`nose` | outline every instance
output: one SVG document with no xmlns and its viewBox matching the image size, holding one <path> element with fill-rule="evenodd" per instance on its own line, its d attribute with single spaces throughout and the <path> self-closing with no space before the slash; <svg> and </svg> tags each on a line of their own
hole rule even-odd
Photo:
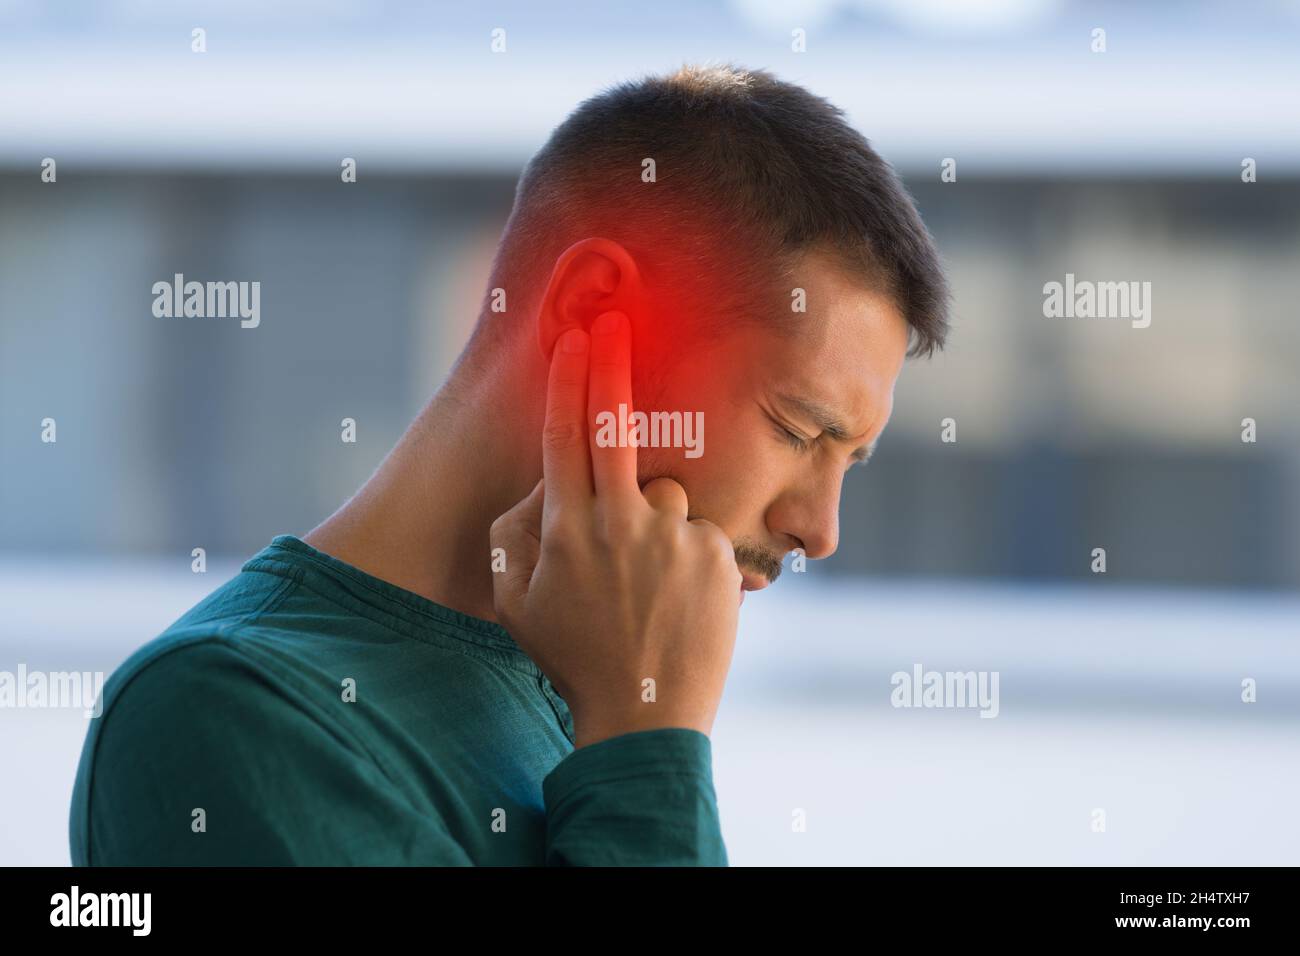
<svg viewBox="0 0 1300 956">
<path fill-rule="evenodd" d="M 769 509 L 767 525 L 772 532 L 787 538 L 795 538 L 809 560 L 829 557 L 837 550 L 839 534 L 838 512 L 843 477 L 842 473 L 819 476 L 806 485 L 783 494 Z"/>
</svg>

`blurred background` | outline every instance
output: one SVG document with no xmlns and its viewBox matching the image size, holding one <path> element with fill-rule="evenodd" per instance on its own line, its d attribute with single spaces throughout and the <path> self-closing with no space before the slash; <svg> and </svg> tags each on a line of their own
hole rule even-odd
<svg viewBox="0 0 1300 956">
<path fill-rule="evenodd" d="M 109 0 L 48 4 L 0 0 L 0 670 L 111 670 L 280 533 L 305 534 L 362 483 L 441 381 L 469 332 L 522 163 L 579 101 L 614 82 L 699 61 L 764 67 L 835 102 L 903 176 L 946 258 L 955 292 L 955 329 L 945 353 L 906 366 L 878 455 L 845 483 L 839 553 L 745 602 L 734 668 L 714 736 L 715 774 L 733 864 L 1295 864 L 1300 856 L 1300 366 L 1300 2 L 1088 4 L 1051 0 L 843 0 L 626 3 L 188 2 Z M 0 864 L 67 864 L 67 804 L 87 722 L 79 710 L 0 710 Z M 891 673 L 925 669 L 1000 672 L 1000 715 L 890 707 Z M 154 318 L 152 285 L 178 273 L 197 279 L 261 281 L 261 321 Z M 1152 283 L 1152 323 L 1043 317 L 1043 285 L 1065 278 Z M 342 418 L 357 421 L 357 443 L 339 442 Z M 357 183 L 340 182 L 342 158 L 356 159 Z M 940 442 L 942 419 L 956 419 L 957 442 Z M 207 549 L 207 573 L 190 571 L 195 547 Z M 41 442 L 44 418 L 57 421 L 57 443 Z M 1258 681 L 1258 701 L 1241 702 L 1244 679 Z M 1090 571 L 1097 547 L 1107 549 L 1106 574 Z M 42 182 L 43 159 L 56 160 L 57 182 Z M 940 181 L 943 160 L 956 160 L 956 182 Z M 191 52 L 193 29 L 205 30 L 206 53 Z M 1244 418 L 1257 422 L 1257 441 L 1242 442 Z M 792 832 L 794 810 L 806 811 L 807 832 Z"/>
</svg>

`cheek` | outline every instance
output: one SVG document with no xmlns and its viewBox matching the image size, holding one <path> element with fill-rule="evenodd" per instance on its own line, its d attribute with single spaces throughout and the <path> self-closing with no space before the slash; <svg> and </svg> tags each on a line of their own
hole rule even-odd
<svg viewBox="0 0 1300 956">
<path fill-rule="evenodd" d="M 706 351 L 679 361 L 659 387 L 645 392 L 652 410 L 702 413 L 701 454 L 687 458 L 682 449 L 644 448 L 638 454 L 641 482 L 663 475 L 681 483 L 686 491 L 692 516 L 704 518 L 722 527 L 732 538 L 761 529 L 762 517 L 789 466 L 789 453 L 770 432 L 770 426 L 758 411 L 753 398 L 752 363 L 739 348 Z"/>
<path fill-rule="evenodd" d="M 686 491 L 692 517 L 704 518 L 718 525 L 732 538 L 759 533 L 765 512 L 775 498 L 781 475 L 783 449 L 775 442 L 752 430 L 730 429 L 723 423 L 705 431 L 704 453 L 697 459 L 686 459 L 678 449 L 642 449 L 639 458 L 642 482 L 651 477 L 663 475 L 678 481 Z M 706 423 L 714 421 L 706 415 Z"/>
</svg>

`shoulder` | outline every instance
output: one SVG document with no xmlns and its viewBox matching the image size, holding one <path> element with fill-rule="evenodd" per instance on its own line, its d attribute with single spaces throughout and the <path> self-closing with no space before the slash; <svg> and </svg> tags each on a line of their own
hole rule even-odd
<svg viewBox="0 0 1300 956">
<path fill-rule="evenodd" d="M 166 634 L 141 648 L 111 676 L 104 688 L 100 715 L 91 720 L 79 763 L 71 805 L 70 834 L 73 864 L 83 866 L 104 858 L 126 859 L 123 847 L 135 852 L 156 840 L 159 829 L 187 837 L 189 822 L 197 810 L 243 803 L 248 792 L 261 790 L 295 756 L 325 740 L 336 746 L 338 739 L 324 728 L 319 714 L 311 714 L 234 641 L 217 634 Z"/>
</svg>

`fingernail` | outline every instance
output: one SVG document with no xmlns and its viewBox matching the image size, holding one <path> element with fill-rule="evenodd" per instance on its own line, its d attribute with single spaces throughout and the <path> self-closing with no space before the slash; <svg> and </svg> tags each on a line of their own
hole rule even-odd
<svg viewBox="0 0 1300 956">
<path fill-rule="evenodd" d="M 583 354 L 587 348 L 587 336 L 582 329 L 575 328 L 567 331 L 560 339 L 560 346 L 563 352 L 569 354 Z"/>
<path fill-rule="evenodd" d="M 593 334 L 604 335 L 612 335 L 621 331 L 624 319 L 623 314 L 616 311 L 603 313 L 593 322 L 592 330 Z"/>
</svg>

